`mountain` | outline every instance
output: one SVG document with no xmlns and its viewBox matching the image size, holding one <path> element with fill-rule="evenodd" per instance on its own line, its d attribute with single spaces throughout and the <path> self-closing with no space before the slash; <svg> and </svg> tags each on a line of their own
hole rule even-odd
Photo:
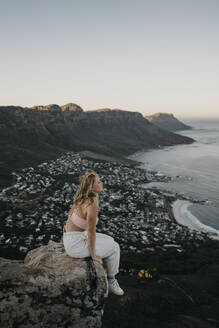
<svg viewBox="0 0 219 328">
<path fill-rule="evenodd" d="M 180 121 L 176 118 L 175 118 L 173 114 L 169 113 L 160 113 L 161 112 L 148 116 L 144 116 L 144 118 L 161 128 L 171 131 L 176 131 L 192 129 L 193 128 L 187 125 L 186 125 Z"/>
<path fill-rule="evenodd" d="M 0 176 L 1 186 L 7 184 L 11 178 L 10 173 L 16 169 L 37 164 L 43 161 L 56 158 L 63 152 L 72 151 L 77 152 L 87 150 L 108 156 L 120 157 L 131 154 L 140 150 L 145 150 L 162 146 L 186 143 L 193 143 L 193 139 L 183 136 L 161 129 L 144 118 L 141 113 L 109 108 L 88 111 L 84 111 L 80 106 L 71 103 L 60 107 L 59 105 L 53 104 L 46 106 L 35 106 L 31 108 L 11 106 L 4 106 L 0 107 L 0 149 L 1 153 L 0 170 Z"/>
</svg>

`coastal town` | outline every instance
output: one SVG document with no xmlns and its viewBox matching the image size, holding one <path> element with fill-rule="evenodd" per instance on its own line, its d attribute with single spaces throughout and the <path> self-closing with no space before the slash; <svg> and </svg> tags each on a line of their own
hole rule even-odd
<svg viewBox="0 0 219 328">
<path fill-rule="evenodd" d="M 198 245 L 202 242 L 209 240 L 210 236 L 206 233 L 197 231 L 178 224 L 172 214 L 170 203 L 180 196 L 155 189 L 146 187 L 148 183 L 155 181 L 167 182 L 169 178 L 159 172 L 149 171 L 132 165 L 106 161 L 83 158 L 80 153 L 68 152 L 57 159 L 44 162 L 34 167 L 28 167 L 13 173 L 14 179 L 14 184 L 2 190 L 0 194 L 1 209 L 0 216 L 2 222 L 0 236 L 1 256 L 13 259 L 23 259 L 29 250 L 46 244 L 51 240 L 62 243 L 62 231 L 68 216 L 68 212 L 72 205 L 75 192 L 79 184 L 79 178 L 88 170 L 93 170 L 98 173 L 100 178 L 103 182 L 104 188 L 103 192 L 99 194 L 99 220 L 96 231 L 110 235 L 120 244 L 121 254 L 131 253 L 140 254 L 157 251 L 168 252 L 171 248 L 177 253 L 183 252 L 185 245 L 193 244 Z"/>
</svg>

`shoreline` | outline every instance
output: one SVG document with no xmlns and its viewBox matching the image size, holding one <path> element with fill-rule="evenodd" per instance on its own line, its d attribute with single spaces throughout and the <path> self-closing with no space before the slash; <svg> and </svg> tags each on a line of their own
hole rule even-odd
<svg viewBox="0 0 219 328">
<path fill-rule="evenodd" d="M 155 176 L 163 177 L 164 181 L 151 181 L 147 183 L 142 184 L 142 187 L 147 188 L 153 190 L 153 188 L 160 191 L 164 195 L 169 193 L 175 196 L 176 200 L 172 201 L 171 206 L 173 215 L 177 224 L 197 231 L 207 233 L 209 238 L 219 241 L 219 230 L 216 229 L 199 221 L 199 219 L 189 211 L 188 207 L 193 204 L 199 202 L 197 203 L 202 203 L 202 201 L 195 200 L 189 197 L 185 197 L 185 199 L 183 194 L 181 199 L 180 197 L 181 195 L 172 191 L 163 189 L 160 184 L 166 183 L 165 178 L 168 180 L 169 176 L 160 172 L 160 170 L 158 169 L 153 170 L 153 167 L 152 170 L 150 168 L 149 171 L 156 172 Z M 136 155 L 142 153 L 142 151 L 138 151 L 130 156 Z M 146 172 L 149 168 L 143 168 Z"/>
<path fill-rule="evenodd" d="M 172 212 L 175 220 L 178 224 L 182 226 L 186 226 L 187 228 L 195 230 L 199 232 L 204 232 L 208 234 L 209 238 L 219 241 L 219 230 L 212 227 L 204 224 L 188 210 L 189 205 L 193 205 L 193 201 L 186 200 L 178 198 L 177 194 L 173 193 L 177 199 L 171 203 Z M 103 160 L 111 162 L 115 162 L 120 163 L 127 164 L 139 167 L 141 165 L 145 162 L 138 161 L 131 159 L 127 156 L 120 158 L 113 157 L 100 155 L 89 151 L 81 151 L 79 152 L 82 157 L 86 157 L 90 159 Z M 162 173 L 158 170 L 152 170 L 155 175 L 156 176 L 164 179 L 164 181 L 153 181 L 146 183 L 142 184 L 143 187 L 147 186 L 147 187 L 151 188 L 155 187 L 156 189 L 160 187 L 160 183 L 164 183 L 169 177 Z M 143 150 L 138 151 L 131 155 L 132 156 L 142 152 L 149 151 L 149 149 Z M 144 168 L 145 171 L 148 172 L 148 170 Z M 164 194 L 164 191 L 161 193 Z"/>
<path fill-rule="evenodd" d="M 219 231 L 213 228 L 202 223 L 189 211 L 188 207 L 193 203 L 187 200 L 176 199 L 171 205 L 174 217 L 178 224 L 188 227 L 189 229 L 193 229 L 202 232 L 208 233 L 209 237 L 216 240 L 219 240 Z"/>
</svg>

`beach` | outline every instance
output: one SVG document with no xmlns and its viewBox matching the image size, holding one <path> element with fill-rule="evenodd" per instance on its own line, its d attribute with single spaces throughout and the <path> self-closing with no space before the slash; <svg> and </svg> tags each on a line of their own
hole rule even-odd
<svg viewBox="0 0 219 328">
<path fill-rule="evenodd" d="M 193 204 L 192 202 L 186 200 L 182 200 L 178 199 L 172 203 L 172 208 L 175 219 L 180 225 L 186 226 L 190 229 L 194 229 L 195 230 L 209 233 L 209 237 L 213 239 L 219 240 L 219 231 L 209 226 L 205 225 L 198 220 L 189 210 L 189 206 Z"/>
</svg>

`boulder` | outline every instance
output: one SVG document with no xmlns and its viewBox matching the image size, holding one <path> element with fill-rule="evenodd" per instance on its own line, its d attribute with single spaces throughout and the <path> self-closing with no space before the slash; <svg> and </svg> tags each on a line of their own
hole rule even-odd
<svg viewBox="0 0 219 328">
<path fill-rule="evenodd" d="M 63 244 L 51 241 L 47 244 L 28 252 L 24 260 L 25 261 L 0 258 L 0 316 L 1 328 L 18 327 L 44 327 L 72 327 L 76 328 L 91 327 L 101 327 L 101 320 L 104 310 L 104 301 L 108 294 L 106 271 L 102 265 L 92 260 L 91 257 L 80 259 L 70 257 L 65 252 Z"/>
</svg>

